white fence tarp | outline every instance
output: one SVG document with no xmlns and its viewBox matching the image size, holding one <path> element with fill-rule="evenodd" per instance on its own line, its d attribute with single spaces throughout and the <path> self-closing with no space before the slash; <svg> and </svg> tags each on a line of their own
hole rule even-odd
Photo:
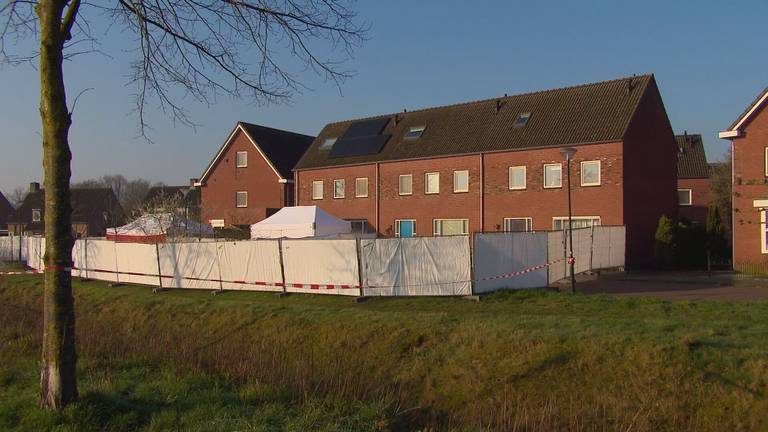
<svg viewBox="0 0 768 432">
<path fill-rule="evenodd" d="M 77 239 L 73 246 L 72 253 L 72 257 L 73 269 L 71 273 L 72 277 L 86 277 L 87 272 L 86 270 L 86 244 L 85 244 L 87 240 L 83 239 Z"/>
<path fill-rule="evenodd" d="M 159 243 L 161 273 L 163 277 L 163 288 L 171 288 L 214 289 L 221 289 L 219 263 L 217 253 L 217 242 L 195 242 L 193 243 Z"/>
<path fill-rule="evenodd" d="M 364 295 L 369 296 L 399 296 L 471 295 L 470 251 L 468 238 L 464 236 L 451 237 L 378 239 L 361 240 L 361 250 L 364 272 Z"/>
<path fill-rule="evenodd" d="M 117 269 L 116 243 L 104 240 L 88 239 L 87 242 L 86 256 L 84 265 L 87 270 L 87 275 L 89 278 L 115 282 L 120 279 L 116 273 Z"/>
<path fill-rule="evenodd" d="M 221 265 L 220 269 L 223 289 L 231 290 L 283 291 L 282 286 L 276 284 L 283 283 L 280 267 L 280 257 L 279 242 L 275 240 L 254 240 L 256 241 L 224 242 L 218 243 L 218 252 Z M 246 284 L 234 282 L 234 281 L 242 281 Z M 255 284 L 263 281 L 265 284 Z"/>
<path fill-rule="evenodd" d="M 359 277 L 356 240 L 283 240 L 283 259 L 286 284 L 286 290 L 290 292 L 334 294 L 358 296 L 361 291 L 355 287 L 359 285 Z M 292 284 L 302 284 L 302 287 L 296 287 Z M 313 289 L 309 284 L 314 284 L 318 286 Z M 342 284 L 351 288 L 341 288 Z"/>
<path fill-rule="evenodd" d="M 625 267 L 625 226 L 612 226 L 610 227 L 596 227 L 593 236 L 592 269 Z"/>
<path fill-rule="evenodd" d="M 21 238 L 17 236 L 8 236 L 6 237 L 0 237 L 0 261 L 19 261 L 20 245 Z"/>
<path fill-rule="evenodd" d="M 483 293 L 503 289 L 512 289 L 546 287 L 548 283 L 548 268 L 543 268 L 523 274 L 509 277 L 499 278 L 495 277 L 528 269 L 548 263 L 547 244 L 548 236 L 546 232 L 537 233 L 531 232 L 512 232 L 506 233 L 475 234 L 474 261 L 476 282 L 475 287 L 475 293 Z"/>
<path fill-rule="evenodd" d="M 27 237 L 26 246 L 27 266 L 38 271 L 42 271 L 44 266 L 43 259 L 45 252 L 45 237 Z"/>
<path fill-rule="evenodd" d="M 157 286 L 159 285 L 158 268 L 156 245 L 152 244 L 132 243 L 115 243 L 116 247 L 117 268 L 120 274 L 120 282 Z"/>
</svg>

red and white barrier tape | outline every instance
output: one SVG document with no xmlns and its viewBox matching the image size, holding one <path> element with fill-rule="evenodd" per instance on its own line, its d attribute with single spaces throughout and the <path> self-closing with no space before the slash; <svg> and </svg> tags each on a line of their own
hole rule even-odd
<svg viewBox="0 0 768 432">
<path fill-rule="evenodd" d="M 489 280 L 494 280 L 508 278 L 525 274 L 545 268 L 562 261 L 565 259 L 559 259 L 554 261 L 543 264 L 538 265 L 525 269 L 517 271 L 495 276 L 482 278 L 478 280 L 484 281 Z"/>
</svg>

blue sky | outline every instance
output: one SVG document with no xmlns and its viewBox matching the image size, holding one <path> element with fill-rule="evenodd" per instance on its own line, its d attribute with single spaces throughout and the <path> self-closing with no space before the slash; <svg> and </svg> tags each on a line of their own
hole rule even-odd
<svg viewBox="0 0 768 432">
<path fill-rule="evenodd" d="M 361 1 L 355 5 L 362 20 L 371 24 L 370 38 L 346 65 L 358 74 L 339 89 L 308 73 L 299 76 L 313 89 L 294 96 L 290 104 L 261 106 L 246 100 L 221 99 L 211 106 L 187 105 L 198 127 L 194 129 L 172 123 L 171 119 L 154 110 L 151 115 L 153 144 L 138 138 L 137 119 L 132 113 L 133 87 L 127 85 L 127 68 L 132 55 L 125 49 L 133 45 L 130 36 L 114 30 L 102 36 L 100 49 L 112 56 L 92 55 L 78 57 L 64 66 L 70 98 L 86 88 L 95 88 L 80 97 L 71 133 L 74 181 L 115 173 L 173 184 L 185 184 L 190 177 L 198 177 L 238 119 L 314 135 L 328 122 L 350 118 L 552 88 L 654 72 L 675 132 L 703 133 L 709 160 L 719 159 L 729 144 L 716 138 L 718 131 L 724 129 L 767 84 L 768 57 L 763 55 L 766 32 L 763 21 L 768 14 L 768 2 L 747 0 L 736 4 L 709 1 L 687 2 L 652 1 L 642 2 L 604 1 L 593 2 L 517 1 Z M 37 73 L 32 67 L 4 67 L 0 71 L 0 189 L 6 192 L 42 177 Z"/>
</svg>

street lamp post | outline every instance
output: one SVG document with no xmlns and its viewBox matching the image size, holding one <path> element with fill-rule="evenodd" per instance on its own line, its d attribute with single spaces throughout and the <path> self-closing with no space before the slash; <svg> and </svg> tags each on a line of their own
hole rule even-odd
<svg viewBox="0 0 768 432">
<path fill-rule="evenodd" d="M 568 224 L 569 246 L 569 250 L 568 263 L 570 267 L 571 279 L 571 293 L 575 294 L 576 290 L 575 285 L 576 285 L 575 272 L 575 259 L 573 255 L 573 244 L 572 211 L 571 180 L 570 162 L 577 151 L 575 148 L 569 147 L 560 150 L 560 152 L 566 160 L 567 170 L 568 208 Z"/>
</svg>

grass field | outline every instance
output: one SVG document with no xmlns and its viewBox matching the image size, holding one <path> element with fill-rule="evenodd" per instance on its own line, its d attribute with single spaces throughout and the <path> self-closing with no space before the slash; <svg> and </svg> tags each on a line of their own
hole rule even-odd
<svg viewBox="0 0 768 432">
<path fill-rule="evenodd" d="M 477 303 L 451 298 L 383 299 L 355 305 L 349 298 L 293 295 L 282 299 L 265 293 L 229 292 L 215 297 L 200 291 L 171 291 L 152 295 L 150 288 L 130 286 L 109 288 L 102 282 L 75 283 L 82 401 L 61 414 L 44 413 L 34 408 L 40 335 L 40 276 L 0 276 L 0 429 L 125 430 L 482 430 L 762 430 L 768 427 L 768 303 L 665 302 L 531 291 L 498 293 Z"/>
</svg>

